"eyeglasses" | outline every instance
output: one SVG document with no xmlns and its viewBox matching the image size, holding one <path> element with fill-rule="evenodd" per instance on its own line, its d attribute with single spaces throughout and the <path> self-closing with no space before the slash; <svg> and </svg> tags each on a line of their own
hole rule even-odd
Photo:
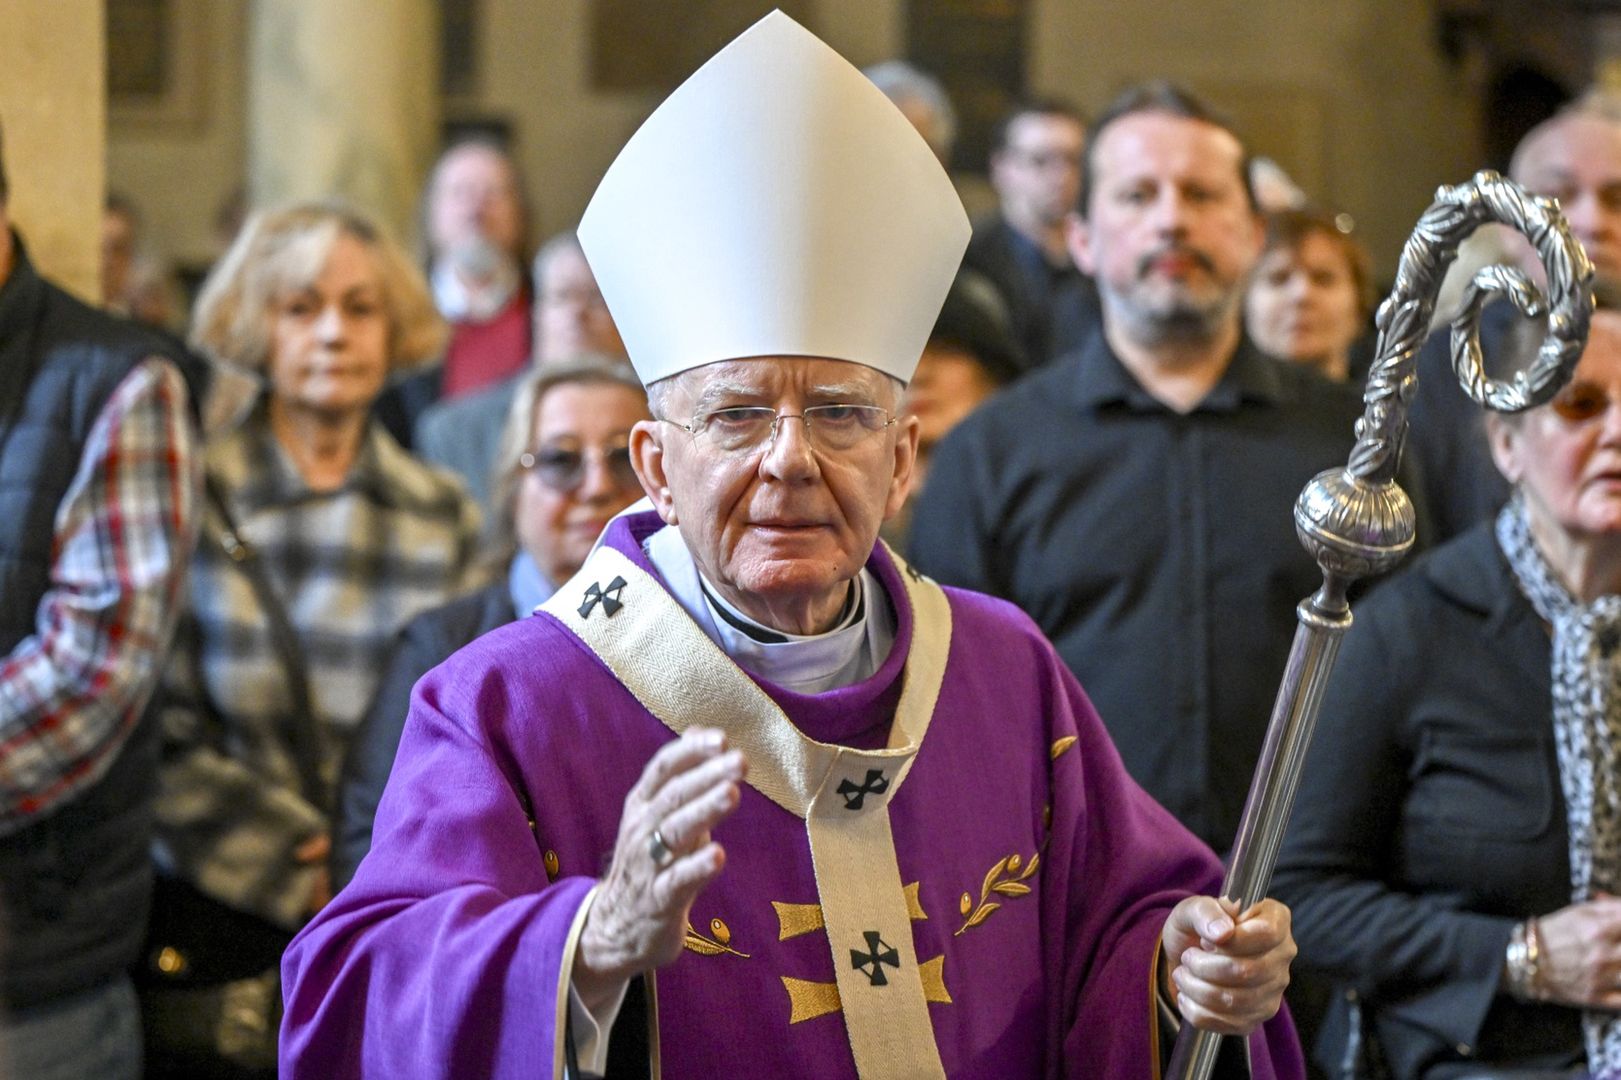
<svg viewBox="0 0 1621 1080">
<path fill-rule="evenodd" d="M 898 418 L 877 405 L 827 404 L 807 407 L 800 414 L 782 413 L 765 406 L 728 407 L 696 415 L 686 424 L 671 420 L 663 420 L 687 431 L 697 440 L 726 453 L 743 453 L 774 441 L 780 421 L 798 418 L 804 424 L 806 436 L 813 447 L 828 452 L 839 452 L 851 450 L 872 435 L 896 423 Z"/>
<path fill-rule="evenodd" d="M 536 450 L 523 453 L 518 460 L 519 468 L 532 473 L 542 484 L 556 492 L 566 494 L 577 490 L 585 481 L 587 458 L 594 458 L 606 469 L 614 485 L 622 490 L 639 488 L 639 480 L 635 472 L 628 447 L 615 447 L 604 450 L 596 449 L 584 451 L 544 446 Z"/>
<path fill-rule="evenodd" d="M 1589 382 L 1573 382 L 1560 390 L 1550 402 L 1552 410 L 1564 420 L 1574 423 L 1583 423 L 1600 417 L 1610 406 L 1613 400 L 1605 390 L 1597 384 Z"/>
</svg>

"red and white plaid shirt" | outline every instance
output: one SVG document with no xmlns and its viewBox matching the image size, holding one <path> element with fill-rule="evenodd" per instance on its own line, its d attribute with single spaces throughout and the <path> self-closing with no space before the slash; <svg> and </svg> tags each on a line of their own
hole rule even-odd
<svg viewBox="0 0 1621 1080">
<path fill-rule="evenodd" d="M 196 528 L 198 451 L 187 411 L 187 390 L 181 377 L 169 362 L 151 358 L 122 380 L 93 425 L 74 478 L 56 513 L 51 585 L 37 606 L 35 630 L 0 661 L 0 836 L 17 830 L 73 798 L 105 773 L 131 730 L 157 680 L 175 622 Z"/>
</svg>

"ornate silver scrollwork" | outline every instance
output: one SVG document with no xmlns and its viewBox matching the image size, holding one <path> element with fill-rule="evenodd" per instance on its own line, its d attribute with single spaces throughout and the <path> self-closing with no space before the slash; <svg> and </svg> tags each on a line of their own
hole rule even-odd
<svg viewBox="0 0 1621 1080">
<path fill-rule="evenodd" d="M 1393 291 L 1379 309 L 1376 357 L 1364 394 L 1365 412 L 1356 425 L 1357 441 L 1345 470 L 1329 470 L 1311 481 L 1295 507 L 1295 522 L 1302 542 L 1325 569 L 1348 579 L 1381 572 L 1395 565 L 1412 545 L 1415 525 L 1411 503 L 1394 481 L 1416 383 L 1416 357 L 1428 333 L 1440 286 L 1464 239 L 1482 225 L 1495 222 L 1513 227 L 1530 240 L 1544 264 L 1549 298 L 1520 271 L 1499 265 L 1477 272 L 1452 327 L 1452 364 L 1464 389 L 1473 399 L 1497 411 L 1519 411 L 1547 401 L 1570 376 L 1585 340 L 1592 307 L 1592 266 L 1551 199 L 1533 196 L 1493 171 L 1481 171 L 1469 183 L 1441 188 L 1404 246 Z M 1534 363 L 1505 382 L 1489 378 L 1482 356 L 1478 327 L 1486 305 L 1503 295 L 1525 316 L 1548 312 L 1547 332 Z"/>
</svg>

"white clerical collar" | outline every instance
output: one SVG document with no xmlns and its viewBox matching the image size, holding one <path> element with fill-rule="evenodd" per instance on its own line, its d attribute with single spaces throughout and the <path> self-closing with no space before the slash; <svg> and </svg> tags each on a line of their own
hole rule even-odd
<svg viewBox="0 0 1621 1080">
<path fill-rule="evenodd" d="M 854 684 L 870 676 L 883 664 L 895 639 L 894 615 L 875 576 L 864 567 L 854 583 L 855 594 L 842 623 L 834 629 L 817 635 L 791 635 L 763 626 L 720 598 L 716 589 L 705 581 L 677 529 L 667 525 L 645 540 L 642 547 L 675 598 L 700 627 L 733 661 L 757 677 L 802 694 L 814 694 Z"/>
</svg>

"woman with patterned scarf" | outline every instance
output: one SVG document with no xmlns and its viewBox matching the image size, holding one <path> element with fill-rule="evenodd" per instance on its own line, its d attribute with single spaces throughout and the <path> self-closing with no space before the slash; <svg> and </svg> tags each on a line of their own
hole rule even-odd
<svg viewBox="0 0 1621 1080">
<path fill-rule="evenodd" d="M 1621 1076 L 1621 697 L 1621 313 L 1602 300 L 1574 378 L 1549 405 L 1486 421 L 1494 458 L 1515 492 L 1498 516 L 1434 551 L 1370 597 L 1357 616 L 1329 690 L 1276 883 L 1276 894 L 1294 908 L 1301 962 L 1334 978 L 1342 988 L 1318 1046 L 1318 1058 L 1333 1074 L 1420 1077 Z M 1540 320 L 1518 334 L 1521 351 L 1541 338 Z"/>
</svg>

